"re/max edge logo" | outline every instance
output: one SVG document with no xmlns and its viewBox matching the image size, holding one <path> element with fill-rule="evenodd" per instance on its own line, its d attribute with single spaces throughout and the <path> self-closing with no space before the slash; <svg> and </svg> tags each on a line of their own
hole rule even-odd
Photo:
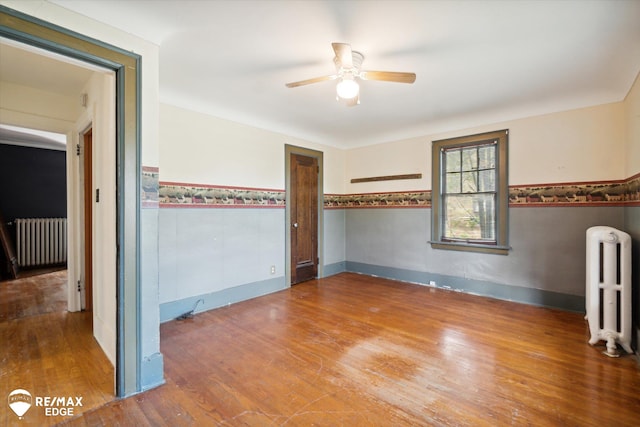
<svg viewBox="0 0 640 427">
<path fill-rule="evenodd" d="M 14 389 L 8 396 L 8 404 L 12 411 L 17 415 L 19 419 L 23 419 L 26 412 L 33 406 L 44 408 L 45 416 L 75 416 L 75 408 L 83 406 L 82 396 L 77 396 L 73 397 L 69 396 L 37 396 L 34 398 L 31 393 L 24 389 Z"/>
</svg>

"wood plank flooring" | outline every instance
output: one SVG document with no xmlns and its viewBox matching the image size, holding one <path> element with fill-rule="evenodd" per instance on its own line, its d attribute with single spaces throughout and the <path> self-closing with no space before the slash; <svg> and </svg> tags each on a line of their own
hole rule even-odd
<svg viewBox="0 0 640 427">
<path fill-rule="evenodd" d="M 82 397 L 83 406 L 74 408 L 74 415 L 100 407 L 114 399 L 114 369 L 93 337 L 90 312 L 70 313 L 66 311 L 66 270 L 53 273 L 0 282 L 0 426 L 40 426 L 53 425 L 65 418 L 47 417 L 42 407 L 35 407 L 35 401 L 21 421 L 9 408 L 7 399 L 10 392 L 16 389 L 24 389 L 30 392 L 33 398 L 49 396 L 64 397 Z"/>
<path fill-rule="evenodd" d="M 589 347 L 587 324 L 580 314 L 523 305 L 354 274 L 346 273 L 324 279 L 306 282 L 280 292 L 196 315 L 192 320 L 167 322 L 161 326 L 161 349 L 164 354 L 166 385 L 110 404 L 66 422 L 70 425 L 86 426 L 107 425 L 199 426 L 210 425 L 288 426 L 328 425 L 363 426 L 487 426 L 510 425 L 561 426 L 636 426 L 640 412 L 640 371 L 634 355 L 612 359 L 603 355 L 604 346 Z"/>
<path fill-rule="evenodd" d="M 45 274 L 31 275 L 27 272 L 21 272 L 19 280 L 0 281 L 0 322 L 46 313 L 67 311 L 67 271 L 63 269 L 49 272 Z"/>
</svg>

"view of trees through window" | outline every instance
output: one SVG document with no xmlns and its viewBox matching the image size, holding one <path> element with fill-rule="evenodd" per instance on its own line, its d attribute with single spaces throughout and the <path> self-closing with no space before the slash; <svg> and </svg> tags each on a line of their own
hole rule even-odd
<svg viewBox="0 0 640 427">
<path fill-rule="evenodd" d="M 496 242 L 495 229 L 495 212 L 497 191 L 496 186 L 496 160 L 497 140 L 472 146 L 446 148 L 443 152 L 443 164 L 444 168 L 443 181 L 443 213 L 444 217 L 442 235 L 443 239 L 452 240 L 476 241 L 486 243 Z"/>
</svg>

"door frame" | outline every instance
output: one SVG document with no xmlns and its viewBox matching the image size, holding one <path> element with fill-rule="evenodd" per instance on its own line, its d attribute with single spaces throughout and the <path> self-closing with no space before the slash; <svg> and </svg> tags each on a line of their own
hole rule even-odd
<svg viewBox="0 0 640 427">
<path fill-rule="evenodd" d="M 112 70 L 116 76 L 116 234 L 117 249 L 116 264 L 116 340 L 115 392 L 117 396 L 122 397 L 141 391 L 140 381 L 141 371 L 141 354 L 139 297 L 140 293 L 140 193 L 141 162 L 140 158 L 141 82 L 140 55 L 125 50 L 0 5 L 0 36 L 19 42 Z"/>
<path fill-rule="evenodd" d="M 323 179 L 323 152 L 311 149 L 285 144 L 285 244 L 285 284 L 291 287 L 291 208 L 289 202 L 291 198 L 291 155 L 293 154 L 316 158 L 318 162 L 319 171 L 318 176 L 318 205 L 317 209 L 318 227 L 317 233 L 318 237 L 318 243 L 317 252 L 319 261 L 317 268 L 317 277 L 320 278 L 324 276 L 323 272 L 324 248 L 324 227 L 323 220 L 324 202 Z"/>
<path fill-rule="evenodd" d="M 82 205 L 83 211 L 83 243 L 82 260 L 83 282 L 81 287 L 83 297 L 81 301 L 81 306 L 84 311 L 93 311 L 93 186 L 93 139 L 92 135 L 93 131 L 92 124 L 87 129 L 82 132 L 81 139 L 82 137 L 81 146 L 83 184 L 82 189 L 83 201 Z"/>
</svg>

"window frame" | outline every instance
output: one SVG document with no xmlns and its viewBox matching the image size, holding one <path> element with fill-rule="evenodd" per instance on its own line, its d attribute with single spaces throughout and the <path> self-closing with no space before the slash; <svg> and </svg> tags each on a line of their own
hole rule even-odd
<svg viewBox="0 0 640 427">
<path fill-rule="evenodd" d="M 431 238 L 430 243 L 432 248 L 437 249 L 455 250 L 507 255 L 510 249 L 508 242 L 508 139 L 509 133 L 508 129 L 501 130 L 465 136 L 432 141 L 432 181 Z M 445 173 L 443 157 L 446 150 L 480 146 L 491 142 L 496 140 L 496 154 L 495 165 L 496 175 L 495 226 L 495 242 L 482 242 L 475 240 L 452 240 L 444 237 L 444 183 L 443 174 Z"/>
</svg>

